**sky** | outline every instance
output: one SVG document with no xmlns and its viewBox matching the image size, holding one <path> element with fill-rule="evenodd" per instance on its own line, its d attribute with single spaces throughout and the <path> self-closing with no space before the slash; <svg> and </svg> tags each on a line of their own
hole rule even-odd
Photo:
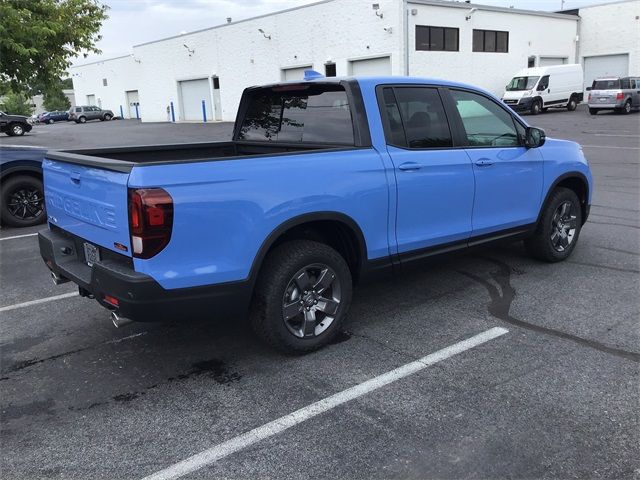
<svg viewBox="0 0 640 480">
<path fill-rule="evenodd" d="M 103 58 L 111 58 L 132 53 L 132 46 L 138 44 L 222 24 L 230 17 L 235 21 L 285 9 L 312 3 L 317 0 L 100 0 L 109 7 L 109 19 L 104 22 L 101 32 L 102 40 L 96 45 L 103 51 L 101 56 L 92 55 L 85 58 L 77 58 L 73 64 L 79 65 Z M 555 11 L 560 9 L 562 0 L 475 0 L 471 3 L 526 9 Z M 564 0 L 564 9 L 570 9 L 593 4 L 606 3 L 607 0 Z M 351 0 L 367 3 L 375 3 L 375 0 Z"/>
</svg>

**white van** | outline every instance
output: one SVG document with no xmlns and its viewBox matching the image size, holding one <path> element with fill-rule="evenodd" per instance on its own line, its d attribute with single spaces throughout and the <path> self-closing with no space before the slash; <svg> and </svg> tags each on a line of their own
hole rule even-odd
<svg viewBox="0 0 640 480">
<path fill-rule="evenodd" d="M 516 74 L 506 87 L 502 98 L 505 104 L 517 111 L 526 111 L 535 115 L 551 107 L 566 108 L 572 112 L 583 99 L 583 73 L 582 66 L 578 64 L 570 64 L 522 69 Z"/>
</svg>

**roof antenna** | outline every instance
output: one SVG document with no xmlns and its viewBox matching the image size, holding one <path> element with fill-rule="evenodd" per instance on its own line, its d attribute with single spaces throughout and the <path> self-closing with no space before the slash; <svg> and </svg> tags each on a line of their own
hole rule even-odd
<svg viewBox="0 0 640 480">
<path fill-rule="evenodd" d="M 314 70 L 309 69 L 304 71 L 304 80 L 306 80 L 306 81 L 320 78 L 324 78 L 324 75 Z"/>
</svg>

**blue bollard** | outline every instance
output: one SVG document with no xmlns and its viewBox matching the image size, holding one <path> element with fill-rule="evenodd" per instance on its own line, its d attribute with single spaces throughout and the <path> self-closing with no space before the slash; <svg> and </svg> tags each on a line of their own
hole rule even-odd
<svg viewBox="0 0 640 480">
<path fill-rule="evenodd" d="M 207 123 L 206 113 L 206 109 L 205 100 L 202 100 L 202 104 L 203 122 Z"/>
<path fill-rule="evenodd" d="M 120 107 L 120 117 L 123 118 L 124 118 L 123 112 L 123 108 L 121 104 Z"/>
<path fill-rule="evenodd" d="M 174 106 L 173 102 L 170 102 L 170 107 L 172 122 L 176 123 L 175 122 L 175 115 Z"/>
</svg>

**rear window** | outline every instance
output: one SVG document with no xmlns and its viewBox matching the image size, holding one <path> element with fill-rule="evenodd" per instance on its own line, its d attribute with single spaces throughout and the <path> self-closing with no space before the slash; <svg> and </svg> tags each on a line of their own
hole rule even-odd
<svg viewBox="0 0 640 480">
<path fill-rule="evenodd" d="M 353 127 L 350 108 L 345 90 L 341 85 L 285 85 L 278 87 L 257 90 L 251 93 L 250 103 L 239 132 L 238 140 L 286 142 L 325 143 L 347 145 L 354 145 Z"/>
<path fill-rule="evenodd" d="M 592 87 L 593 90 L 603 90 L 620 89 L 620 79 L 613 79 L 611 80 L 594 80 Z"/>
</svg>

